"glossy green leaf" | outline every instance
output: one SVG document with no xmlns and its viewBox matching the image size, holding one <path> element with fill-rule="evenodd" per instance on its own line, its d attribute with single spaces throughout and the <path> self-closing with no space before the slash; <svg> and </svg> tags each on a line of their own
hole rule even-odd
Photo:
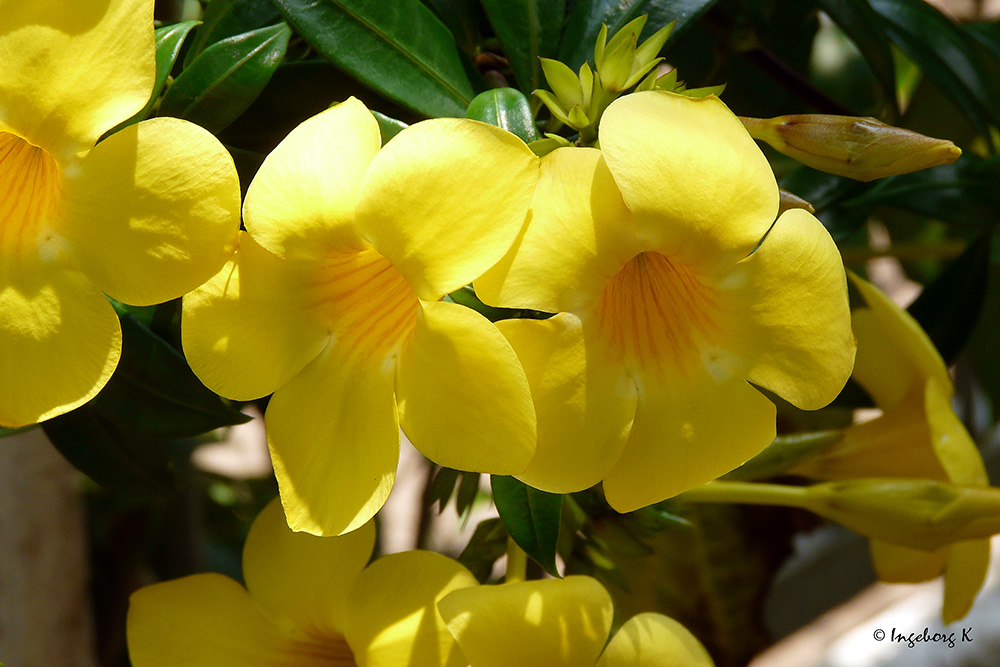
<svg viewBox="0 0 1000 667">
<path fill-rule="evenodd" d="M 520 89 L 528 93 L 544 84 L 539 57 L 556 58 L 565 9 L 565 0 L 482 0 L 482 4 L 497 37 L 502 44 L 504 53 L 511 65 Z"/>
<path fill-rule="evenodd" d="M 990 266 L 991 236 L 986 234 L 971 242 L 963 254 L 946 267 L 936 279 L 925 287 L 918 298 L 909 306 L 908 311 L 926 332 L 946 363 L 950 365 L 964 348 L 978 322 L 984 301 Z"/>
<path fill-rule="evenodd" d="M 872 8 L 884 19 L 888 36 L 918 64 L 926 76 L 939 85 L 983 132 L 992 124 L 1000 124 L 1000 100 L 995 81 L 986 73 L 979 55 L 969 37 L 937 9 L 922 0 L 870 0 Z"/>
<path fill-rule="evenodd" d="M 174 488 L 168 452 L 164 441 L 139 436 L 122 430 L 101 417 L 91 403 L 76 410 L 44 422 L 41 426 L 52 443 L 71 464 L 101 486 L 117 491 L 135 495 L 165 494 Z"/>
<path fill-rule="evenodd" d="M 470 57 L 474 57 L 481 37 L 479 27 L 483 14 L 481 6 L 477 0 L 423 0 L 452 33 L 459 48 Z"/>
<path fill-rule="evenodd" d="M 645 13 L 649 15 L 641 37 L 646 38 L 672 21 L 677 20 L 666 46 L 674 42 L 690 28 L 717 0 L 578 0 L 573 6 L 569 14 L 559 50 L 559 59 L 574 70 L 587 61 L 593 61 L 595 44 L 602 25 L 608 25 L 608 34 L 612 35 L 630 21 Z"/>
<path fill-rule="evenodd" d="M 430 9 L 417 0 L 395 0 L 386 3 L 363 0 L 273 0 L 285 19 L 316 49 L 334 63 L 366 85 L 407 107 L 425 115 L 463 117 L 468 104 L 474 96 L 473 86 L 465 70 L 452 34 Z"/>
<path fill-rule="evenodd" d="M 407 123 L 401 121 L 390 117 L 377 111 L 372 110 L 372 113 L 375 117 L 379 125 L 381 137 L 382 145 L 384 145 L 397 134 L 407 127 Z"/>
<path fill-rule="evenodd" d="M 895 68 L 888 42 L 881 19 L 873 9 L 867 0 L 816 0 L 816 4 L 835 22 L 854 43 L 864 58 L 882 89 L 884 98 L 896 109 L 896 83 Z"/>
<path fill-rule="evenodd" d="M 501 520 L 508 533 L 522 550 L 550 574 L 558 576 L 555 560 L 562 504 L 562 495 L 541 491 L 528 486 L 512 477 L 493 475 L 491 479 L 494 501 Z"/>
<path fill-rule="evenodd" d="M 227 38 L 248 32 L 276 22 L 281 16 L 270 0 L 212 0 L 206 7 L 202 20 L 202 24 L 196 32 L 184 60 L 185 69 L 210 45 Z"/>
<path fill-rule="evenodd" d="M 481 121 L 504 129 L 514 134 L 527 143 L 539 139 L 528 99 L 518 90 L 511 88 L 499 88 L 483 92 L 476 96 L 470 104 L 467 111 L 467 118 Z"/>
<path fill-rule="evenodd" d="M 147 436 L 177 438 L 194 436 L 224 426 L 247 422 L 251 419 L 230 406 L 201 383 L 190 369 L 184 357 L 132 316 L 120 315 L 123 338 L 122 356 L 113 376 L 91 404 L 95 414 L 116 425 Z"/>
<path fill-rule="evenodd" d="M 225 39 L 208 47 L 177 78 L 165 94 L 160 109 L 160 114 L 188 119 L 213 132 L 219 132 L 244 112 L 264 89 L 284 57 L 291 33 L 287 25 L 282 23 Z"/>
</svg>

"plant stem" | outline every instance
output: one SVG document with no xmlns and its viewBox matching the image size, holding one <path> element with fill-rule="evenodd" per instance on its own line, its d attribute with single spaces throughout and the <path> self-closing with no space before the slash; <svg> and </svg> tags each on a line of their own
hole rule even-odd
<svg viewBox="0 0 1000 667">
<path fill-rule="evenodd" d="M 527 555 L 516 543 L 512 537 L 508 537 L 506 572 L 506 576 L 505 581 L 508 583 L 524 581 L 526 579 L 527 563 Z"/>
<path fill-rule="evenodd" d="M 811 510 L 812 501 L 807 488 L 780 484 L 770 484 L 735 481 L 714 481 L 681 494 L 676 499 L 688 502 L 700 502 L 746 504 L 788 506 Z"/>
</svg>

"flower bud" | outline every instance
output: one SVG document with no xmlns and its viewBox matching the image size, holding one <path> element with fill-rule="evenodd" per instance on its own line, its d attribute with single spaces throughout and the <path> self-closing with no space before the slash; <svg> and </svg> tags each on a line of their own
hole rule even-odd
<svg viewBox="0 0 1000 667">
<path fill-rule="evenodd" d="M 950 141 L 928 137 L 912 131 L 884 124 L 873 118 L 866 118 L 830 115 L 788 115 L 770 119 L 741 118 L 751 136 L 767 143 L 776 150 L 812 168 L 861 181 L 868 181 L 893 175 L 908 173 L 935 166 L 954 163 L 962 151 Z"/>
</svg>

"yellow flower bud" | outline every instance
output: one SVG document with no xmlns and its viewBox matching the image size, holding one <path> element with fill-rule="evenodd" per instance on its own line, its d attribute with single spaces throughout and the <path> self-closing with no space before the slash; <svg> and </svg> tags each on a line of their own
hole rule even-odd
<svg viewBox="0 0 1000 667">
<path fill-rule="evenodd" d="M 776 150 L 812 168 L 862 181 L 868 181 L 893 175 L 908 173 L 935 166 L 954 163 L 962 151 L 950 141 L 932 138 L 904 129 L 885 124 L 873 118 L 826 115 L 788 115 L 770 119 L 741 118 L 751 136 L 770 145 Z"/>
</svg>

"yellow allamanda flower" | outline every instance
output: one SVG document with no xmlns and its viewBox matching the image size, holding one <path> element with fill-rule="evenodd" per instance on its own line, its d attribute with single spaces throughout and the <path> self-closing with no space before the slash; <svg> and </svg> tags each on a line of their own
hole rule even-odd
<svg viewBox="0 0 1000 667">
<path fill-rule="evenodd" d="M 127 636 L 130 659 L 136 667 L 206 666 L 212 667 L 268 665 L 303 666 L 461 667 L 468 664 L 435 607 L 437 602 L 452 591 L 479 584 L 463 566 L 445 556 L 421 550 L 385 556 L 368 565 L 376 537 L 372 522 L 347 535 L 322 538 L 289 530 L 278 502 L 273 502 L 255 519 L 243 550 L 243 572 L 246 588 L 224 575 L 213 573 L 199 574 L 142 588 L 132 595 L 127 620 Z"/>
<path fill-rule="evenodd" d="M 457 589 L 441 599 L 437 607 L 472 667 L 681 667 L 711 667 L 713 662 L 703 645 L 680 623 L 662 614 L 644 613 L 631 617 L 608 642 L 614 613 L 611 597 L 599 582 L 587 576 L 569 576 L 560 580 L 539 580 Z"/>
<path fill-rule="evenodd" d="M 246 229 L 233 260 L 210 281 L 184 299 L 182 345 L 193 370 L 210 389 L 233 399 L 253 399 L 274 392 L 265 416 L 272 459 L 290 527 L 316 534 L 339 534 L 364 524 L 382 506 L 393 484 L 398 455 L 400 425 L 412 443 L 432 461 L 454 468 L 504 474 L 523 472 L 535 447 L 535 419 L 528 384 L 515 354 L 499 331 L 480 314 L 441 298 L 470 282 L 505 254 L 524 223 L 538 170 L 538 160 L 514 134 L 466 119 L 438 119 L 416 123 L 381 148 L 378 123 L 362 103 L 353 98 L 299 125 L 266 159 L 249 188 L 244 208 Z"/>
<path fill-rule="evenodd" d="M 872 477 L 926 478 L 966 487 L 989 486 L 986 471 L 979 451 L 952 408 L 953 385 L 943 360 L 919 324 L 876 287 L 852 274 L 851 279 L 868 306 L 854 310 L 852 317 L 858 344 L 854 377 L 884 413 L 876 418 L 847 428 L 842 439 L 821 455 L 795 467 L 791 472 L 822 480 L 847 480 Z M 990 549 L 989 540 L 964 540 L 931 552 L 873 540 L 871 546 L 873 562 L 880 579 L 891 582 L 918 582 L 945 575 L 945 594 L 942 615 L 946 623 L 965 617 L 985 579 L 988 568 Z"/>
<path fill-rule="evenodd" d="M 235 247 L 240 199 L 239 181 L 231 157 L 210 133 L 179 119 L 159 118 L 132 125 L 97 143 L 100 137 L 141 110 L 152 93 L 154 78 L 153 0 L 68 1 L 0 0 L 0 345 L 0 425 L 17 428 L 70 411 L 95 396 L 111 376 L 120 358 L 121 334 L 116 314 L 104 294 L 126 303 L 145 306 L 180 296 L 216 273 Z"/>
<path fill-rule="evenodd" d="M 547 320 L 509 320 L 498 323 L 522 361 L 532 390 L 538 419 L 538 445 L 535 458 L 519 478 L 533 486 L 555 492 L 573 492 L 603 481 L 608 502 L 618 511 L 630 511 L 674 495 L 726 473 L 762 450 L 775 436 L 775 407 L 754 385 L 768 389 L 801 408 L 818 409 L 837 396 L 849 376 L 854 353 L 844 271 L 837 248 L 821 224 L 803 209 L 788 210 L 777 219 L 779 192 L 768 163 L 736 117 L 715 97 L 694 99 L 661 91 L 624 95 L 609 107 L 601 123 L 600 150 L 570 147 L 554 151 L 543 159 L 529 224 L 509 254 L 474 284 L 480 297 L 492 305 L 526 307 L 559 314 Z"/>
</svg>

